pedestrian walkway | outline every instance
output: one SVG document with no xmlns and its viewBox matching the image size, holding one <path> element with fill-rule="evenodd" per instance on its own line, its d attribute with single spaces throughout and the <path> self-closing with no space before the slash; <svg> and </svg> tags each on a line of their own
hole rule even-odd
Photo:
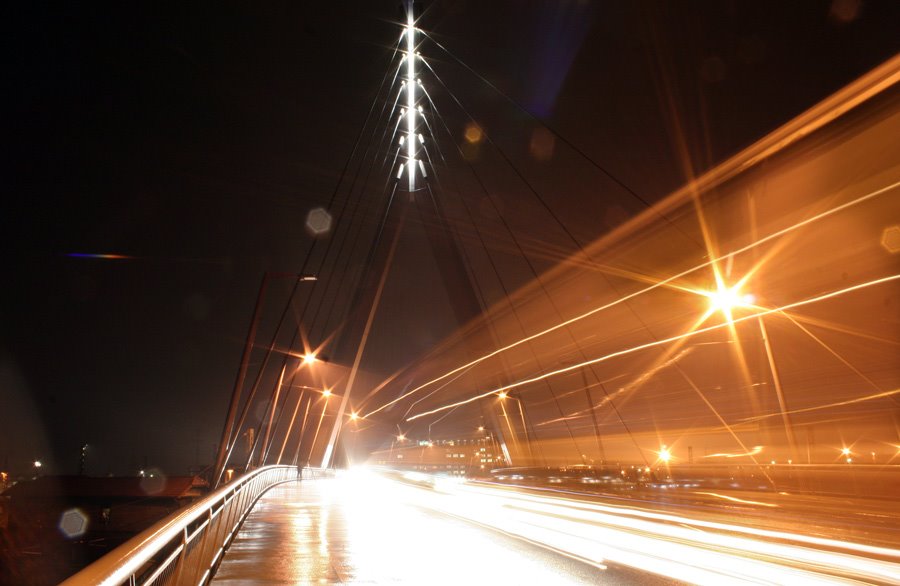
<svg viewBox="0 0 900 586">
<path fill-rule="evenodd" d="M 386 492 L 374 481 L 337 477 L 288 483 L 273 488 L 257 503 L 228 550 L 212 582 L 218 586 L 272 584 L 474 584 L 501 583 L 532 584 L 596 584 L 598 570 L 572 561 L 526 543 L 454 518 L 417 507 L 402 492 L 423 490 L 403 487 Z"/>
</svg>

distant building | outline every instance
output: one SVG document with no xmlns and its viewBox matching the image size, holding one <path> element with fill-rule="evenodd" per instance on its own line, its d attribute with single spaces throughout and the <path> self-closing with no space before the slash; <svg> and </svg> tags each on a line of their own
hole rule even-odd
<svg viewBox="0 0 900 586">
<path fill-rule="evenodd" d="M 477 477 L 489 475 L 491 469 L 507 465 L 495 440 L 489 436 L 471 438 L 428 440 L 409 440 L 395 441 L 390 449 L 376 452 L 371 455 L 370 462 L 381 466 L 432 473 L 440 473 L 463 477 Z"/>
</svg>

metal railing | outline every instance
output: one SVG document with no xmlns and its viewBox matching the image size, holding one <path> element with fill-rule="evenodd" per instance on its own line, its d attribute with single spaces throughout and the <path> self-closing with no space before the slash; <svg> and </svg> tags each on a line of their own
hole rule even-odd
<svg viewBox="0 0 900 586">
<path fill-rule="evenodd" d="M 189 584 L 203 585 L 208 582 L 239 527 L 258 499 L 270 488 L 281 483 L 299 479 L 301 475 L 296 466 L 266 466 L 245 474 L 198 501 L 174 513 L 142 532 L 63 582 L 61 586 L 107 585 L 112 586 L 126 585 L 133 586 L 141 585 L 162 586 Z M 315 478 L 323 472 L 305 469 L 302 476 Z"/>
</svg>

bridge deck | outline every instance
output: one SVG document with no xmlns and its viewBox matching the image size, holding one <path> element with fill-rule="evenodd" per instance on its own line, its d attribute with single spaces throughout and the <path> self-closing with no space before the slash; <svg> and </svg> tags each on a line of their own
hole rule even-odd
<svg viewBox="0 0 900 586">
<path fill-rule="evenodd" d="M 603 571 L 529 544 L 448 516 L 426 511 L 372 490 L 336 479 L 317 479 L 287 484 L 274 488 L 260 499 L 227 552 L 213 580 L 219 586 L 230 584 L 444 584 L 489 583 L 567 584 L 633 583 L 636 577 L 631 570 Z"/>
</svg>

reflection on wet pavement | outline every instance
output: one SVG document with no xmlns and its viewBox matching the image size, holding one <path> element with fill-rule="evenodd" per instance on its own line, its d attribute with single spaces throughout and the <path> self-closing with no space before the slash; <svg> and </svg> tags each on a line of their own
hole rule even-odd
<svg viewBox="0 0 900 586">
<path fill-rule="evenodd" d="M 258 502 L 229 549 L 213 580 L 217 584 L 477 584 L 491 583 L 546 584 L 595 584 L 603 571 L 455 519 L 419 509 L 381 492 L 377 486 L 336 479 L 308 480 L 282 485 L 271 490 Z"/>
</svg>

